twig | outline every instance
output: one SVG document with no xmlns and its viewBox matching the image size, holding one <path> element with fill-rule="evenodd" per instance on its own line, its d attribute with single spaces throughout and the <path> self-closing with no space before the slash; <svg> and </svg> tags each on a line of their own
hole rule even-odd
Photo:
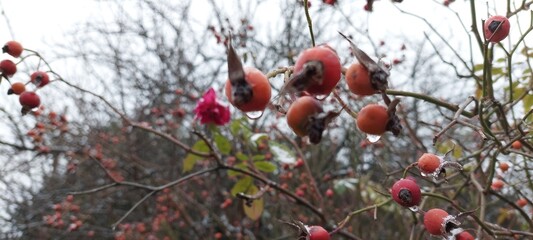
<svg viewBox="0 0 533 240">
<path fill-rule="evenodd" d="M 312 21 L 311 17 L 309 13 L 308 2 L 308 0 L 304 0 L 304 6 L 306 18 L 308 25 L 309 30 L 311 38 L 313 48 L 315 45 L 315 40 L 313 30 Z"/>
<path fill-rule="evenodd" d="M 435 145 L 439 137 L 447 131 L 453 126 L 457 123 L 461 123 L 468 126 L 473 127 L 476 129 L 479 129 L 478 133 L 479 132 L 485 141 L 486 137 L 480 129 L 470 124 L 463 121 L 460 121 L 459 118 L 467 106 L 473 101 L 475 101 L 475 97 L 471 96 L 467 98 L 467 99 L 459 109 L 457 109 L 452 121 L 447 125 L 439 132 L 434 136 L 433 141 L 433 145 Z"/>
<path fill-rule="evenodd" d="M 356 210 L 350 213 L 339 223 L 337 228 L 331 232 L 330 233 L 331 236 L 341 229 L 350 221 L 352 217 L 360 213 L 380 207 L 389 203 L 392 201 L 392 198 L 387 199 L 387 200 L 380 203 L 379 203 Z"/>
<path fill-rule="evenodd" d="M 415 98 L 429 102 L 441 107 L 443 107 L 450 110 L 455 112 L 459 110 L 459 106 L 445 102 L 433 97 L 426 95 L 418 93 L 404 91 L 398 90 L 387 89 L 386 92 L 388 94 L 398 96 L 407 96 Z M 471 118 L 475 116 L 475 114 L 469 111 L 464 110 L 460 114 L 468 118 Z"/>
<path fill-rule="evenodd" d="M 121 218 L 111 225 L 112 229 L 115 230 L 116 226 L 118 225 L 128 216 L 141 204 L 147 199 L 157 192 L 158 191 L 151 191 L 151 192 L 147 194 L 141 199 L 124 214 Z"/>
</svg>

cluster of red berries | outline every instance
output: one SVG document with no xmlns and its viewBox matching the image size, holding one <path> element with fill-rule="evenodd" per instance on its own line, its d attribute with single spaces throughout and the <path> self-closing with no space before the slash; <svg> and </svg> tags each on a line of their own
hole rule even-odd
<svg viewBox="0 0 533 240">
<path fill-rule="evenodd" d="M 30 110 L 39 107 L 40 103 L 40 99 L 38 95 L 33 91 L 27 91 L 26 88 L 27 83 L 17 82 L 11 83 L 11 87 L 8 91 L 8 94 L 14 94 L 19 95 L 19 101 L 22 106 L 21 112 L 24 114 L 28 113 Z M 17 72 L 17 65 L 12 61 L 8 59 L 0 61 L 0 70 L 2 77 L 8 80 Z M 47 73 L 42 71 L 36 71 L 31 74 L 29 82 L 35 85 L 37 89 L 43 87 L 49 83 L 50 81 L 49 77 Z M 22 46 L 19 42 L 15 41 L 8 41 L 2 48 L 3 52 L 8 54 L 15 58 L 19 58 L 24 50 Z"/>
<path fill-rule="evenodd" d="M 81 227 L 83 223 L 77 215 L 80 209 L 79 205 L 75 204 L 73 195 L 68 195 L 65 200 L 59 203 L 53 205 L 54 215 L 45 215 L 43 218 L 45 223 L 50 226 L 55 228 L 59 228 L 61 229 L 67 227 L 67 231 L 76 231 Z M 68 222 L 68 227 L 66 226 Z"/>
<path fill-rule="evenodd" d="M 327 45 L 321 45 L 304 50 L 299 56 L 289 77 L 280 91 L 281 99 L 285 99 L 283 95 L 289 93 L 294 99 L 286 112 L 283 109 L 282 104 L 276 105 L 280 113 L 286 113 L 287 123 L 296 135 L 303 137 L 309 137 L 311 143 L 319 143 L 323 132 L 330 121 L 341 112 L 324 112 L 320 98 L 329 96 L 340 80 L 342 67 L 338 56 L 335 50 Z M 401 131 L 400 119 L 395 115 L 397 100 L 391 101 L 385 93 L 388 84 L 389 70 L 385 64 L 374 62 L 366 53 L 361 50 L 347 37 L 341 34 L 351 45 L 352 54 L 357 58 L 358 62 L 353 64 L 346 70 L 345 77 L 348 89 L 354 94 L 362 97 L 377 94 L 381 94 L 386 105 L 370 104 L 362 108 L 357 115 L 357 125 L 360 130 L 370 136 L 375 135 L 380 136 L 390 130 L 395 136 Z M 228 72 L 229 78 L 226 84 L 225 93 L 231 104 L 242 112 L 264 111 L 270 101 L 271 93 L 271 87 L 267 78 L 260 70 L 250 67 L 244 69 L 229 40 L 228 47 Z M 424 225 L 429 233 L 442 236 L 451 234 L 458 239 L 473 239 L 469 232 L 463 231 L 457 231 L 459 224 L 455 217 L 440 209 L 431 209 L 424 215 Z M 411 179 L 401 179 L 393 185 L 391 190 L 393 199 L 404 207 L 416 207 L 421 201 L 421 192 L 417 183 Z M 436 155 L 427 153 L 421 156 L 416 165 L 420 170 L 422 175 L 437 178 L 445 174 L 445 167 L 453 167 L 462 171 L 462 166 L 455 162 L 447 161 Z M 492 16 L 484 23 L 484 34 L 487 41 L 492 42 L 498 42 L 506 38 L 509 33 L 510 24 L 507 18 L 500 16 Z M 372 1 L 364 7 L 368 11 L 372 11 Z M 334 4 L 336 1 L 323 1 L 328 4 Z M 311 235 L 311 230 L 307 236 L 312 240 Z M 395 3 L 402 0 L 394 0 Z"/>
<path fill-rule="evenodd" d="M 427 232 L 436 236 L 444 236 L 448 235 L 453 236 L 458 240 L 473 240 L 474 238 L 470 233 L 459 228 L 460 223 L 458 220 L 459 216 L 453 216 L 444 210 L 437 208 L 431 209 L 425 212 L 417 208 L 420 203 L 422 194 L 421 190 L 414 177 L 409 177 L 407 178 L 398 180 L 393 185 L 391 189 L 391 193 L 393 200 L 402 206 L 407 207 L 416 212 L 422 213 L 424 216 L 424 225 Z M 437 176 L 443 171 L 443 167 L 447 165 L 445 161 L 440 157 L 430 153 L 424 153 L 419 159 L 415 165 L 417 165 L 422 175 L 430 175 Z"/>
</svg>

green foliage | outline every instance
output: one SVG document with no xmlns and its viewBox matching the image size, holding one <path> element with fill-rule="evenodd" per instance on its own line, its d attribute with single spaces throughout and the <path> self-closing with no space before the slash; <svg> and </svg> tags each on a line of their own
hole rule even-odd
<svg viewBox="0 0 533 240">
<path fill-rule="evenodd" d="M 237 193 L 243 193 L 247 192 L 250 187 L 252 186 L 253 182 L 253 181 L 252 177 L 248 176 L 245 176 L 235 183 L 231 190 L 231 195 L 236 197 Z"/>
<path fill-rule="evenodd" d="M 183 172 L 187 172 L 193 169 L 194 165 L 200 160 L 204 159 L 204 158 L 193 153 L 192 153 L 187 154 L 187 155 L 183 161 L 183 165 L 182 170 Z M 195 143 L 191 149 L 198 152 L 203 153 L 209 153 L 209 148 L 206 143 L 202 140 L 200 140 Z"/>
</svg>

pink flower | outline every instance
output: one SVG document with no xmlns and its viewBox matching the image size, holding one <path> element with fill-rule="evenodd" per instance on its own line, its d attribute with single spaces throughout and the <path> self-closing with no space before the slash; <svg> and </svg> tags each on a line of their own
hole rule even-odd
<svg viewBox="0 0 533 240">
<path fill-rule="evenodd" d="M 223 104 L 216 99 L 216 94 L 213 88 L 210 88 L 199 101 L 195 109 L 194 110 L 195 114 L 195 118 L 200 119 L 200 123 L 203 124 L 213 123 L 217 125 L 223 125 L 229 122 L 230 118 L 230 114 L 229 107 Z"/>
</svg>

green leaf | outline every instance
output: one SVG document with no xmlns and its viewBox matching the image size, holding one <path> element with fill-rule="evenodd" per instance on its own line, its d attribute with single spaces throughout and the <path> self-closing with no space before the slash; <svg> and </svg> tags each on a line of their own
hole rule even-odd
<svg viewBox="0 0 533 240">
<path fill-rule="evenodd" d="M 453 148 L 454 148 L 452 152 L 450 153 L 453 158 L 460 158 L 462 155 L 463 150 L 461 146 L 457 144 L 456 144 L 451 140 L 447 140 L 443 142 L 438 142 L 435 147 L 436 147 L 437 152 L 441 154 L 444 154 L 451 150 Z"/>
<path fill-rule="evenodd" d="M 241 152 L 240 152 L 236 154 L 236 158 L 241 161 L 245 161 L 248 160 L 248 156 L 244 154 Z"/>
<path fill-rule="evenodd" d="M 233 166 L 236 168 L 241 169 L 247 169 L 247 167 L 246 163 L 240 163 Z M 228 176 L 232 177 L 234 176 L 238 176 L 242 174 L 240 173 L 235 171 L 229 170 L 228 171 Z"/>
<path fill-rule="evenodd" d="M 504 71 L 503 68 L 497 67 L 493 67 L 492 70 L 492 75 L 496 77 L 500 75 L 504 75 Z"/>
<path fill-rule="evenodd" d="M 263 172 L 268 173 L 274 172 L 277 168 L 276 165 L 272 164 L 271 162 L 263 161 L 257 161 L 259 162 L 255 162 L 254 165 L 257 169 Z"/>
<path fill-rule="evenodd" d="M 506 62 L 507 59 L 504 57 L 503 57 L 496 59 L 495 62 L 502 63 L 502 62 Z"/>
<path fill-rule="evenodd" d="M 243 201 L 243 208 L 245 213 L 247 217 L 254 221 L 258 220 L 261 216 L 264 209 L 264 201 L 262 197 L 257 199 L 256 199 L 252 202 L 251 206 L 246 205 L 246 201 Z M 258 192 L 259 191 L 257 187 L 253 185 L 248 189 L 247 194 L 252 195 Z"/>
<path fill-rule="evenodd" d="M 182 169 L 183 172 L 187 172 L 193 169 L 193 168 L 197 161 L 204 159 L 204 158 L 195 154 L 191 153 L 190 153 L 188 154 L 187 154 L 183 162 Z M 202 140 L 199 140 L 193 145 L 192 150 L 202 153 L 209 153 L 209 148 L 206 143 Z"/>
<path fill-rule="evenodd" d="M 294 153 L 291 149 L 286 146 L 274 141 L 269 141 L 270 150 L 273 154 L 275 160 L 283 163 L 292 164 L 296 162 L 296 158 Z"/>
<path fill-rule="evenodd" d="M 484 66 L 483 64 L 476 64 L 475 66 L 474 64 L 473 71 L 474 72 L 475 72 L 483 70 Z"/>
<path fill-rule="evenodd" d="M 223 154 L 229 154 L 231 151 L 232 146 L 230 142 L 227 138 L 223 136 L 219 133 L 215 133 L 214 137 L 215 143 L 219 151 Z"/>
<path fill-rule="evenodd" d="M 260 161 L 265 160 L 265 155 L 255 155 L 252 157 L 252 161 Z"/>
<path fill-rule="evenodd" d="M 192 170 L 197 161 L 201 159 L 199 156 L 192 154 L 188 154 L 184 160 L 183 163 L 182 168 L 182 172 L 184 172 L 184 173 L 189 171 Z"/>
<path fill-rule="evenodd" d="M 513 99 L 512 99 L 513 101 L 517 99 L 519 97 L 525 92 L 525 88 L 521 87 L 513 87 Z"/>
<path fill-rule="evenodd" d="M 246 140 L 250 139 L 252 135 L 252 131 L 251 131 L 246 118 L 242 118 L 240 119 L 234 120 L 230 125 L 230 131 L 234 137 L 239 138 L 243 138 Z"/>
<path fill-rule="evenodd" d="M 249 176 L 245 176 L 247 177 L 242 178 L 238 181 L 235 184 L 232 188 L 231 190 L 231 194 L 236 197 L 237 193 L 245 193 L 252 185 L 253 179 Z"/>
</svg>

